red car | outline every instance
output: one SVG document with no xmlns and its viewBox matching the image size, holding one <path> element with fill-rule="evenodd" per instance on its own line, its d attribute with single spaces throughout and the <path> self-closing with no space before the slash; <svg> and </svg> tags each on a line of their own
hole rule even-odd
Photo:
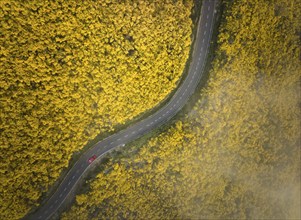
<svg viewBox="0 0 301 220">
<path fill-rule="evenodd" d="M 93 156 L 89 158 L 88 162 L 91 164 L 97 157 L 98 156 L 94 155 Z"/>
</svg>

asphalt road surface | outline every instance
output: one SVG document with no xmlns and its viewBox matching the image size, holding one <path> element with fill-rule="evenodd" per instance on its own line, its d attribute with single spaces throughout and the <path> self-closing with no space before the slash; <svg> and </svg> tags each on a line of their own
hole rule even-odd
<svg viewBox="0 0 301 220">
<path fill-rule="evenodd" d="M 99 142 L 81 156 L 67 174 L 59 186 L 57 190 L 45 204 L 40 207 L 37 211 L 25 218 L 36 220 L 42 219 L 43 220 L 49 219 L 62 205 L 71 191 L 73 190 L 84 173 L 88 171 L 91 165 L 88 161 L 91 156 L 96 155 L 98 159 L 105 154 L 117 147 L 132 141 L 136 139 L 167 122 L 169 120 L 182 108 L 188 99 L 195 90 L 202 76 L 210 44 L 216 9 L 217 0 L 204 0 L 202 4 L 201 15 L 198 24 L 196 39 L 193 48 L 193 52 L 188 74 L 186 78 L 179 87 L 175 94 L 168 103 L 152 115 L 105 139 Z"/>
</svg>

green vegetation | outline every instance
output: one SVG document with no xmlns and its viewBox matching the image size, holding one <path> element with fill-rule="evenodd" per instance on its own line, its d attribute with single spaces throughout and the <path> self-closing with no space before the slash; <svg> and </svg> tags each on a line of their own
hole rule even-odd
<svg viewBox="0 0 301 220">
<path fill-rule="evenodd" d="M 99 134 L 114 130 L 117 125 L 121 125 L 157 105 L 175 88 L 181 76 L 189 53 L 192 23 L 190 17 L 192 1 L 155 0 L 133 1 L 76 1 L 72 0 L 44 1 L 18 1 L 0 0 L 0 118 L 0 144 L 1 148 L 0 177 L 0 219 L 19 219 L 35 206 L 42 193 L 47 191 L 59 176 L 63 168 L 66 168 L 73 153 L 82 149 L 85 144 Z"/>
<path fill-rule="evenodd" d="M 300 1 L 273 0 L 268 2 L 264 0 L 235 0 L 230 3 L 224 3 L 225 11 L 220 29 L 219 44 L 208 84 L 202 94 L 202 98 L 188 114 L 160 135 L 149 139 L 145 145 L 133 153 L 111 161 L 105 165 L 105 169 L 89 182 L 90 189 L 87 193 L 76 196 L 76 201 L 70 209 L 62 215 L 62 219 L 142 219 L 246 219 L 300 219 L 300 97 L 300 30 L 301 5 Z"/>
</svg>

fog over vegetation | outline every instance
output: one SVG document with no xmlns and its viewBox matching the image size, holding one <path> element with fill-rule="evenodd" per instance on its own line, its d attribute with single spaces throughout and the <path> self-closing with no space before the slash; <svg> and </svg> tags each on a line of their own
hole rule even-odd
<svg viewBox="0 0 301 220">
<path fill-rule="evenodd" d="M 300 13 L 301 5 L 299 1 L 274 0 L 269 2 L 262 0 L 251 1 L 247 0 L 224 1 L 225 8 L 218 38 L 218 47 L 210 75 L 208 84 L 202 92 L 201 98 L 190 112 L 157 136 L 151 138 L 138 150 L 133 147 L 117 159 L 112 158 L 105 166 L 104 170 L 98 174 L 96 179 L 89 181 L 90 190 L 77 196 L 74 205 L 62 217 L 66 220 L 79 216 L 84 219 L 99 218 L 154 219 L 246 219 L 300 219 L 300 213 L 300 41 Z"/>
</svg>

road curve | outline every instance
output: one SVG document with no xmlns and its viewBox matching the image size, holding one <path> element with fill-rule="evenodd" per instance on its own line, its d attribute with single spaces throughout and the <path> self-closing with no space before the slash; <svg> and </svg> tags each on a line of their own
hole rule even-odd
<svg viewBox="0 0 301 220">
<path fill-rule="evenodd" d="M 28 219 L 39 220 L 39 219 L 46 220 L 50 218 L 62 205 L 71 191 L 72 191 L 84 173 L 88 171 L 91 166 L 88 162 L 88 160 L 91 156 L 96 155 L 98 159 L 105 154 L 113 149 L 136 139 L 147 133 L 153 129 L 158 127 L 170 120 L 184 105 L 188 99 L 195 90 L 202 76 L 211 39 L 214 22 L 216 7 L 218 0 L 204 0 L 202 4 L 201 15 L 198 24 L 195 42 L 193 47 L 192 60 L 190 64 L 188 74 L 186 78 L 179 87 L 174 95 L 167 104 L 152 115 L 138 122 L 119 132 L 112 135 L 96 144 L 85 153 L 83 154 L 69 171 L 59 186 L 57 190 L 46 203 L 41 206 L 36 212 L 24 218 Z"/>
</svg>

